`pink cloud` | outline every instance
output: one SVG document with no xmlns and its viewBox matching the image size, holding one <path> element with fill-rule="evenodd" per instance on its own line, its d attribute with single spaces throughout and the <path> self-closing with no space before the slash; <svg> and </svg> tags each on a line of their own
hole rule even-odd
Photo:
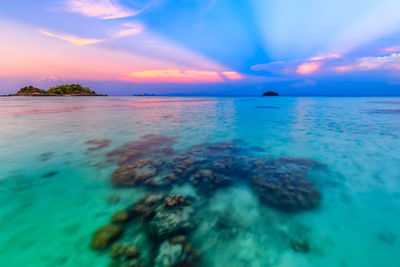
<svg viewBox="0 0 400 267">
<path fill-rule="evenodd" d="M 325 55 L 313 57 L 308 60 L 312 61 L 319 61 L 333 59 L 341 58 L 341 56 L 337 54 L 333 54 L 329 55 Z"/>
<path fill-rule="evenodd" d="M 394 54 L 383 56 L 371 57 L 367 57 L 355 58 L 351 64 L 335 66 L 333 69 L 338 72 L 362 71 L 379 70 L 396 70 L 396 71 L 400 70 L 400 53 L 392 53 Z"/>
<path fill-rule="evenodd" d="M 66 0 L 65 5 L 68 11 L 80 13 L 85 16 L 90 17 L 96 17 L 102 19 L 110 19 L 123 18 L 133 16 L 139 13 L 138 11 L 133 11 L 119 4 L 114 0 Z"/>
<path fill-rule="evenodd" d="M 98 39 L 82 38 L 70 35 L 60 34 L 51 33 L 51 32 L 44 30 L 40 30 L 38 31 L 44 35 L 63 40 L 76 45 L 85 45 L 99 43 L 104 41 L 104 39 Z"/>
<path fill-rule="evenodd" d="M 393 53 L 400 52 L 400 46 L 394 46 L 390 47 L 387 47 L 382 49 L 382 52 L 385 53 Z"/>
<path fill-rule="evenodd" d="M 321 63 L 313 62 L 307 62 L 299 65 L 298 66 L 296 71 L 297 73 L 305 75 L 310 74 L 316 71 L 320 68 L 322 64 Z"/>
<path fill-rule="evenodd" d="M 233 71 L 226 71 L 221 73 L 224 77 L 230 80 L 239 80 L 243 79 L 243 77 L 240 73 Z"/>
<path fill-rule="evenodd" d="M 118 37 L 122 37 L 139 34 L 143 32 L 144 31 L 144 27 L 142 24 L 136 23 L 137 24 L 129 23 L 125 23 L 124 26 L 128 28 L 129 29 L 122 30 L 115 35 Z"/>
<path fill-rule="evenodd" d="M 354 68 L 352 66 L 348 65 L 342 65 L 344 66 L 339 66 L 333 67 L 333 70 L 337 72 L 348 72 L 354 70 Z"/>
</svg>

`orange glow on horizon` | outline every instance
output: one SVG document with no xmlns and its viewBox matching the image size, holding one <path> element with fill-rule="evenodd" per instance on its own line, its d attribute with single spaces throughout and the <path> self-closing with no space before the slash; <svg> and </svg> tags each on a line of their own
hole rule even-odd
<svg viewBox="0 0 400 267">
<path fill-rule="evenodd" d="M 176 69 L 170 69 L 166 70 L 150 70 L 140 71 L 134 72 L 127 76 L 121 77 L 120 79 L 125 81 L 138 82 L 160 82 L 183 83 L 206 82 L 222 82 L 223 80 L 218 72 L 210 71 L 183 70 Z"/>
<path fill-rule="evenodd" d="M 307 63 L 303 63 L 298 66 L 296 71 L 298 72 L 296 73 L 307 75 L 305 74 L 310 74 L 318 70 L 322 64 L 321 63 L 313 62 L 305 62 Z"/>
</svg>

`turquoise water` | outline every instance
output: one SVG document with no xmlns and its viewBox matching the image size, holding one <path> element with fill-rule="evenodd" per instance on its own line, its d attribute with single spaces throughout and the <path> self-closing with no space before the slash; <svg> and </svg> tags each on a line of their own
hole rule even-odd
<svg viewBox="0 0 400 267">
<path fill-rule="evenodd" d="M 90 246 L 95 231 L 109 222 L 113 214 L 132 205 L 150 192 L 160 192 L 166 196 L 181 195 L 188 199 L 193 213 L 190 218 L 191 227 L 185 234 L 188 242 L 202 254 L 186 266 L 400 266 L 400 148 L 400 98 L 342 98 L 292 97 L 242 98 L 180 97 L 67 97 L 53 98 L 5 97 L 0 99 L 0 260 L 1 266 L 108 266 L 116 263 L 110 256 L 110 247 L 104 250 L 92 250 Z M 186 155 L 196 162 L 192 172 L 167 184 L 137 184 L 121 188 L 111 181 L 112 174 L 120 166 L 109 152 L 117 150 L 125 152 L 137 148 L 140 143 L 140 159 L 150 159 L 157 165 L 153 179 L 162 181 L 165 176 L 173 171 L 176 157 Z M 272 165 L 285 177 L 298 177 L 308 183 L 319 193 L 307 207 L 282 206 L 274 193 L 268 192 L 263 198 L 253 177 L 263 181 L 272 175 L 265 166 Z M 146 222 L 134 219 L 124 226 L 125 231 L 118 241 L 132 244 L 140 248 L 140 260 L 144 266 L 163 265 L 156 261 L 162 243 L 170 237 L 154 237 Z M 228 158 L 233 160 L 236 169 L 230 173 L 221 172 L 229 184 L 211 186 L 202 179 L 199 185 L 193 182 L 198 171 L 211 168 L 216 161 Z M 193 148 L 203 150 L 201 164 L 188 151 Z M 296 251 L 293 245 L 297 241 L 307 243 L 308 249 Z M 88 140 L 101 140 L 98 147 Z M 169 148 L 168 152 L 162 153 L 157 148 Z M 120 201 L 110 201 L 111 196 Z"/>
</svg>

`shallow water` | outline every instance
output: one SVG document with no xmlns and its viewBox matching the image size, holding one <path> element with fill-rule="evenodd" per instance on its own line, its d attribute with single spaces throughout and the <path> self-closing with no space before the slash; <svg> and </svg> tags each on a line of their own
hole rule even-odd
<svg viewBox="0 0 400 267">
<path fill-rule="evenodd" d="M 364 266 L 400 266 L 400 163 L 400 100 L 396 98 L 362 98 L 272 97 L 260 98 L 162 97 L 75 97 L 46 98 L 36 97 L 5 97 L 0 99 L 0 261 L 2 266 L 108 266 L 113 262 L 108 248 L 97 252 L 90 248 L 94 231 L 108 223 L 115 212 L 131 206 L 150 191 L 162 192 L 166 195 L 182 195 L 189 199 L 194 210 L 192 229 L 185 234 L 193 247 L 201 251 L 201 256 L 196 262 L 197 266 Z M 247 172 L 233 173 L 229 185 L 204 190 L 192 183 L 197 170 L 164 186 L 138 184 L 130 187 L 117 187 L 111 183 L 110 177 L 119 166 L 106 154 L 116 149 L 126 148 L 150 134 L 170 138 L 175 143 L 166 145 L 174 150 L 167 155 L 160 155 L 142 146 L 142 157 L 162 162 L 158 176 L 163 177 L 170 172 L 173 159 L 188 152 L 194 145 L 231 144 L 229 151 L 207 150 L 207 164 L 212 164 L 216 157 L 229 156 L 241 163 L 252 164 L 257 158 L 275 162 L 284 172 L 292 166 L 279 158 L 312 159 L 319 167 L 308 169 L 303 178 L 311 182 L 319 192 L 321 197 L 317 204 L 305 209 L 287 212 L 271 200 L 263 201 L 249 174 L 263 176 L 263 169 L 252 169 Z M 119 242 L 133 243 L 141 250 L 140 261 L 152 266 L 162 240 L 155 241 L 142 222 L 134 220 L 128 224 Z M 291 245 L 292 240 L 307 242 L 310 251 L 295 251 Z M 118 196 L 120 200 L 114 204 L 107 200 L 111 196 Z M 155 147 L 164 146 L 158 138 Z M 110 140 L 93 142 L 88 144 L 88 140 Z"/>
</svg>

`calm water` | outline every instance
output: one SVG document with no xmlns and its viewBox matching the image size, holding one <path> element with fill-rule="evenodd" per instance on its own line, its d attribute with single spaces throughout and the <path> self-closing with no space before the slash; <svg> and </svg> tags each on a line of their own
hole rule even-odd
<svg viewBox="0 0 400 267">
<path fill-rule="evenodd" d="M 154 97 L 42 98 L 6 97 L 0 99 L 0 260 L 2 266 L 106 266 L 126 263 L 123 257 L 117 262 L 110 257 L 110 247 L 104 250 L 91 250 L 91 245 L 94 231 L 110 222 L 112 215 L 123 209 L 131 210 L 134 203 L 151 192 L 159 192 L 166 196 L 181 195 L 191 202 L 167 209 L 162 201 L 155 209 L 155 217 L 146 221 L 137 216 L 121 226 L 125 231 L 116 242 L 133 245 L 140 249 L 140 261 L 147 266 L 167 266 L 185 258 L 187 267 L 190 261 L 197 266 L 380 266 L 400 266 L 400 98 L 202 98 Z M 186 222 L 190 227 L 178 227 L 176 233 L 159 236 L 154 233 L 154 220 L 162 218 L 158 213 L 179 214 L 175 219 L 183 220 L 183 210 L 190 211 Z M 151 161 L 146 167 L 133 169 L 137 176 L 148 171 L 152 174 L 148 181 L 122 187 L 124 177 L 115 174 L 115 170 L 144 159 Z M 164 241 L 179 233 L 185 233 L 187 240 L 185 244 L 172 245 Z M 288 204 L 281 195 L 284 190 L 292 190 L 296 204 Z M 311 193 L 301 193 L 299 180 Z M 263 187 L 264 182 L 272 184 L 274 189 Z M 190 242 L 192 250 L 182 251 Z M 176 225 L 166 226 L 171 231 Z"/>
</svg>

